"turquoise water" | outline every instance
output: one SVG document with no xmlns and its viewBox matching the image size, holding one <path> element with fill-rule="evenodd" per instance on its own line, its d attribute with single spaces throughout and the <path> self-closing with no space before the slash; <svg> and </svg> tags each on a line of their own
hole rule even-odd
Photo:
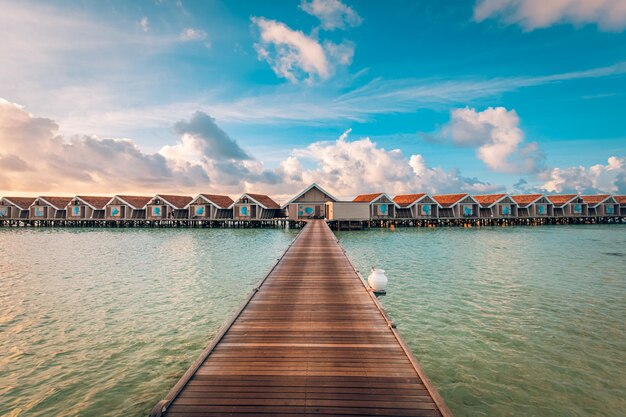
<svg viewBox="0 0 626 417">
<path fill-rule="evenodd" d="M 388 295 L 380 299 L 456 416 L 623 416 L 626 404 L 626 225 L 462 229 L 458 228 L 377 230 L 337 233 L 341 243 L 366 277 L 371 264 L 386 269 L 390 280 Z M 294 231 L 227 229 L 155 229 L 0 229 L 0 416 L 143 416 L 166 394 L 253 287 L 263 277 L 295 236 Z"/>
<path fill-rule="evenodd" d="M 272 229 L 247 229 L 162 230 L 138 229 L 115 230 L 77 229 L 0 229 L 0 416 L 146 416 L 154 404 L 164 397 L 256 284 L 269 270 L 293 239 L 296 232 Z"/>
<path fill-rule="evenodd" d="M 385 269 L 389 278 L 388 295 L 381 297 L 382 303 L 456 417 L 467 416 L 626 416 L 626 225 L 581 225 L 577 226 L 556 226 L 467 229 L 458 228 L 377 230 L 337 233 L 340 242 L 366 279 L 371 265 Z"/>
</svg>

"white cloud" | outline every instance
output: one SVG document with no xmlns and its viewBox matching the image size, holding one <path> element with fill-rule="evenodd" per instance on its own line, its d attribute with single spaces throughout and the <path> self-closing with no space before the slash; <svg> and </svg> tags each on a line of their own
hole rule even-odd
<svg viewBox="0 0 626 417">
<path fill-rule="evenodd" d="M 548 192 L 552 192 L 559 193 L 563 192 L 586 193 L 607 193 L 626 194 L 626 157 L 612 156 L 608 158 L 606 165 L 599 164 L 588 167 L 581 166 L 565 168 L 554 168 L 545 172 L 538 177 L 543 181 L 539 188 Z"/>
<path fill-rule="evenodd" d="M 316 17 L 320 20 L 322 28 L 326 30 L 342 29 L 359 26 L 362 22 L 362 18 L 357 14 L 355 10 L 338 0 L 312 0 L 310 1 L 302 0 L 300 6 L 303 11 Z"/>
<path fill-rule="evenodd" d="M 344 41 L 340 44 L 336 44 L 329 41 L 324 41 L 324 48 L 329 56 L 330 56 L 336 64 L 346 66 L 351 64 L 353 60 L 355 47 L 353 42 L 349 41 Z"/>
<path fill-rule="evenodd" d="M 144 16 L 137 22 L 138 27 L 144 32 L 148 32 L 149 28 L 149 22 L 148 17 Z"/>
<path fill-rule="evenodd" d="M 536 143 L 525 143 L 523 131 L 519 127 L 519 117 L 514 110 L 508 111 L 505 107 L 488 108 L 482 112 L 466 107 L 466 108 L 452 110 L 449 123 L 442 128 L 441 133 L 443 138 L 452 140 L 455 145 L 477 148 L 477 157 L 481 160 L 493 171 L 504 173 L 535 173 L 542 169 L 544 157 Z"/>
<path fill-rule="evenodd" d="M 360 193 L 382 191 L 392 194 L 422 191 L 428 192 L 468 191 L 477 192 L 490 191 L 501 187 L 483 183 L 477 180 L 462 177 L 457 171 L 446 171 L 441 168 L 429 168 L 421 155 L 413 155 L 407 158 L 400 149 L 386 150 L 367 138 L 351 141 L 347 141 L 350 130 L 347 130 L 338 140 L 330 142 L 316 142 L 302 149 L 295 150 L 293 156 L 299 160 L 304 160 L 314 163 L 314 168 L 302 172 L 303 183 L 317 182 L 324 185 L 331 192 L 339 196 L 353 196 Z"/>
<path fill-rule="evenodd" d="M 308 80 L 312 81 L 317 77 L 324 79 L 328 78 L 331 73 L 330 64 L 323 48 L 319 42 L 299 31 L 293 30 L 283 23 L 259 17 L 253 17 L 252 21 L 260 31 L 260 42 L 255 45 L 259 59 L 263 59 L 268 62 L 276 74 L 295 83 L 301 77 L 302 73 L 308 76 Z"/>
<path fill-rule="evenodd" d="M 539 28 L 544 28 L 559 23 L 570 23 L 579 24 L 596 23 L 601 29 L 614 31 L 623 30 L 626 26 L 626 1 L 621 0 L 494 0 L 478 0 L 474 7 L 474 19 L 479 22 L 489 18 L 499 18 L 507 24 L 518 24 L 526 30 L 533 30 Z"/>
<path fill-rule="evenodd" d="M 189 28 L 185 28 L 179 36 L 179 39 L 184 42 L 205 40 L 208 36 L 206 32 L 201 29 Z"/>
</svg>

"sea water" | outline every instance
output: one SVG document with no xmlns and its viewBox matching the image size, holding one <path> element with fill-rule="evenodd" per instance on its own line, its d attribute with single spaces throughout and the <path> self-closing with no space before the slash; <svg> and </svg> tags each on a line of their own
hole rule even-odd
<svg viewBox="0 0 626 417">
<path fill-rule="evenodd" d="M 390 281 L 382 303 L 455 416 L 622 416 L 626 407 L 626 225 L 593 226 L 589 225 L 496 228 L 382 229 L 336 233 L 341 243 L 366 279 L 372 265 L 386 270 Z M 145 416 L 157 401 L 162 399 L 291 242 L 297 232 L 271 229 L 0 229 L 0 416 Z"/>
<path fill-rule="evenodd" d="M 154 404 L 164 397 L 254 287 L 267 273 L 293 239 L 296 232 L 276 229 L 0 229 L 0 416 L 147 416 Z"/>
<path fill-rule="evenodd" d="M 372 265 L 384 269 L 389 279 L 387 295 L 379 298 L 406 341 L 455 416 L 542 416 L 551 417 L 626 416 L 626 225 L 573 225 L 569 226 L 411 229 L 374 229 L 362 232 L 341 232 L 337 235 L 342 246 L 366 279 Z"/>
</svg>

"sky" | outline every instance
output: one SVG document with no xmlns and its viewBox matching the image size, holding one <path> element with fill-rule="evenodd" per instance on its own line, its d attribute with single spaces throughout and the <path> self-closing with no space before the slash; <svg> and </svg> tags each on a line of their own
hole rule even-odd
<svg viewBox="0 0 626 417">
<path fill-rule="evenodd" d="M 0 1 L 0 195 L 92 195 L 176 193 L 190 195 L 207 192 L 237 196 L 244 192 L 266 193 L 284 201 L 314 181 L 340 198 L 362 193 L 461 192 L 626 193 L 626 0 L 393 0 L 382 2 L 352 0 L 234 1 L 149 0 L 143 1 Z"/>
</svg>

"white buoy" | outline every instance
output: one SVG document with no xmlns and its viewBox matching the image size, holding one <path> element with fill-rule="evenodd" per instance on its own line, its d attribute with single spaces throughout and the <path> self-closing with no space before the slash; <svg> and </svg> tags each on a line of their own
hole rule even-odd
<svg viewBox="0 0 626 417">
<path fill-rule="evenodd" d="M 385 293 L 385 287 L 388 283 L 388 279 L 383 269 L 378 269 L 372 266 L 371 273 L 368 278 L 368 284 L 372 289 L 376 293 Z"/>
</svg>

